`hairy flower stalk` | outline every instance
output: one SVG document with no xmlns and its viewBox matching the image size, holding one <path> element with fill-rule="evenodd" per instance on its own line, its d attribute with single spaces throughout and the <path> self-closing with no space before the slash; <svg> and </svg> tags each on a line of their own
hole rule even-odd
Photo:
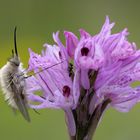
<svg viewBox="0 0 140 140">
<path fill-rule="evenodd" d="M 107 108 L 112 107 L 116 109 L 121 112 L 128 112 L 135 104 L 139 102 L 140 98 L 140 87 L 131 87 L 132 83 L 140 80 L 140 50 L 137 50 L 135 43 L 128 42 L 127 37 L 128 34 L 127 29 L 115 34 L 111 34 L 111 30 L 115 23 L 110 23 L 109 18 L 106 16 L 106 20 L 100 32 L 96 35 L 92 36 L 81 28 L 80 33 L 80 39 L 75 35 L 71 32 L 65 31 L 64 34 L 67 43 L 63 45 L 59 38 L 59 32 L 52 35 L 56 44 L 54 45 L 44 44 L 45 50 L 42 51 L 41 55 L 36 54 L 30 48 L 29 51 L 30 55 L 29 66 L 29 71 L 33 70 L 36 75 L 26 79 L 29 94 L 28 98 L 31 102 L 30 107 L 37 109 L 48 108 L 63 109 L 65 113 L 66 118 L 66 122 L 68 127 L 70 138 L 72 140 L 91 140 L 97 127 L 100 120 L 103 114 Z M 43 95 L 37 95 L 35 91 L 41 91 Z M 33 104 L 37 102 L 40 104 Z"/>
</svg>

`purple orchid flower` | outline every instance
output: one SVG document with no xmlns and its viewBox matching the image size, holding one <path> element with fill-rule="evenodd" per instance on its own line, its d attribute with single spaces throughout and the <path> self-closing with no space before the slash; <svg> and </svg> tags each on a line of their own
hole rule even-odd
<svg viewBox="0 0 140 140">
<path fill-rule="evenodd" d="M 27 79 L 28 87 L 28 89 L 30 93 L 28 97 L 30 101 L 40 102 L 40 104 L 39 105 L 35 105 L 33 104 L 29 106 L 32 108 L 38 109 L 45 108 L 51 108 L 60 109 L 60 108 L 64 110 L 67 116 L 67 122 L 69 126 L 69 130 L 71 135 L 74 135 L 76 130 L 75 129 L 75 124 L 71 109 L 75 106 L 74 102 L 73 91 L 73 86 L 72 81 L 67 70 L 68 69 L 68 65 L 66 59 L 67 58 L 62 57 L 61 52 L 59 47 L 55 45 L 53 46 L 46 44 L 43 46 L 47 49 L 43 51 L 42 50 L 42 55 L 39 55 L 33 52 L 29 48 L 30 55 L 29 66 L 29 70 L 34 70 L 35 74 L 36 73 L 35 77 L 33 76 Z M 42 96 L 36 96 L 38 95 L 32 94 L 36 91 L 42 91 Z M 49 70 L 48 67 L 52 67 Z"/>
<path fill-rule="evenodd" d="M 132 87 L 131 84 L 136 81 L 140 81 L 140 50 L 137 49 L 135 43 L 130 43 L 127 39 L 128 34 L 127 29 L 115 34 L 111 34 L 111 30 L 115 24 L 110 22 L 107 16 L 105 22 L 100 32 L 96 35 L 92 36 L 84 30 L 80 28 L 80 39 L 74 34 L 72 32 L 66 31 L 64 33 L 66 41 L 66 45 L 65 47 L 59 38 L 59 32 L 53 35 L 54 40 L 57 44 L 52 46 L 48 44 L 43 45 L 46 49 L 42 51 L 42 55 L 39 55 L 30 50 L 29 69 L 34 71 L 35 75 L 27 79 L 27 85 L 29 93 L 29 100 L 41 103 L 38 105 L 30 104 L 30 106 L 35 109 L 48 108 L 63 109 L 66 114 L 66 119 L 68 127 L 71 140 L 91 140 L 94 133 L 101 117 L 104 111 L 111 106 L 121 112 L 128 112 L 134 105 L 140 101 L 140 86 Z M 42 95 L 40 96 L 35 94 L 36 91 L 41 91 Z"/>
</svg>

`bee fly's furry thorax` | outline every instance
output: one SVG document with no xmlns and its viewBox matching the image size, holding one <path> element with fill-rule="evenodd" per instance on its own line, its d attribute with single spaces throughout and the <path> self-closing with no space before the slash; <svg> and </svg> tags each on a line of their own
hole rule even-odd
<svg viewBox="0 0 140 140">
<path fill-rule="evenodd" d="M 8 63 L 2 67 L 0 71 L 0 81 L 2 90 L 4 95 L 5 95 L 5 99 L 9 105 L 13 108 L 18 109 L 17 105 L 15 101 L 16 96 L 15 94 L 16 90 L 21 90 L 21 89 L 23 90 L 21 94 L 25 94 L 26 93 L 25 90 L 25 82 L 22 68 L 22 64 L 19 64 L 19 67 L 12 65 L 14 64 L 10 62 L 6 62 Z M 20 96 L 24 96 L 26 95 L 22 95 Z"/>
<path fill-rule="evenodd" d="M 3 66 L 0 70 L 0 82 L 3 93 L 5 95 L 5 99 L 8 103 L 14 110 L 16 109 L 20 111 L 24 118 L 28 121 L 30 121 L 30 119 L 27 108 L 28 108 L 28 103 L 26 98 L 27 96 L 26 87 L 25 76 L 25 72 L 23 68 L 22 67 L 22 63 L 21 63 L 19 58 L 18 55 L 16 41 L 16 29 L 15 27 L 14 38 L 14 42 L 15 48 L 14 52 L 12 49 L 12 57 L 8 60 L 6 65 Z"/>
</svg>

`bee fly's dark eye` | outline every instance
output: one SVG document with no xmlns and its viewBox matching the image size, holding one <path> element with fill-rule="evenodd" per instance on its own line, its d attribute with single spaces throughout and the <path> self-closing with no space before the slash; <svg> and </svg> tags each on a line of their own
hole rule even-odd
<svg viewBox="0 0 140 140">
<path fill-rule="evenodd" d="M 19 63 L 15 63 L 14 61 L 14 65 L 19 66 Z"/>
<path fill-rule="evenodd" d="M 13 61 L 14 65 L 19 66 L 19 63 L 18 62 L 14 62 Z"/>
<path fill-rule="evenodd" d="M 10 59 L 8 61 L 12 64 L 16 66 L 19 66 L 20 64 L 21 63 L 17 61 L 17 62 Z"/>
</svg>

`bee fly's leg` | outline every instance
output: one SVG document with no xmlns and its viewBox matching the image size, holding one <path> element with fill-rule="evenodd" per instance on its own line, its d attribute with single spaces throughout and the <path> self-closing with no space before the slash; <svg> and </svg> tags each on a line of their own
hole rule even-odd
<svg viewBox="0 0 140 140">
<path fill-rule="evenodd" d="M 39 115 L 41 114 L 35 109 L 33 109 L 35 113 L 37 113 Z M 41 96 L 40 95 L 41 98 L 46 99 L 45 97 Z"/>
<path fill-rule="evenodd" d="M 24 76 L 24 80 L 25 79 L 29 78 L 29 76 Z"/>
<path fill-rule="evenodd" d="M 40 115 L 40 113 L 35 109 L 33 109 L 36 114 Z"/>
<path fill-rule="evenodd" d="M 12 84 L 12 80 L 7 81 L 9 82 L 8 86 L 6 88 L 8 89 L 11 85 Z"/>
</svg>

